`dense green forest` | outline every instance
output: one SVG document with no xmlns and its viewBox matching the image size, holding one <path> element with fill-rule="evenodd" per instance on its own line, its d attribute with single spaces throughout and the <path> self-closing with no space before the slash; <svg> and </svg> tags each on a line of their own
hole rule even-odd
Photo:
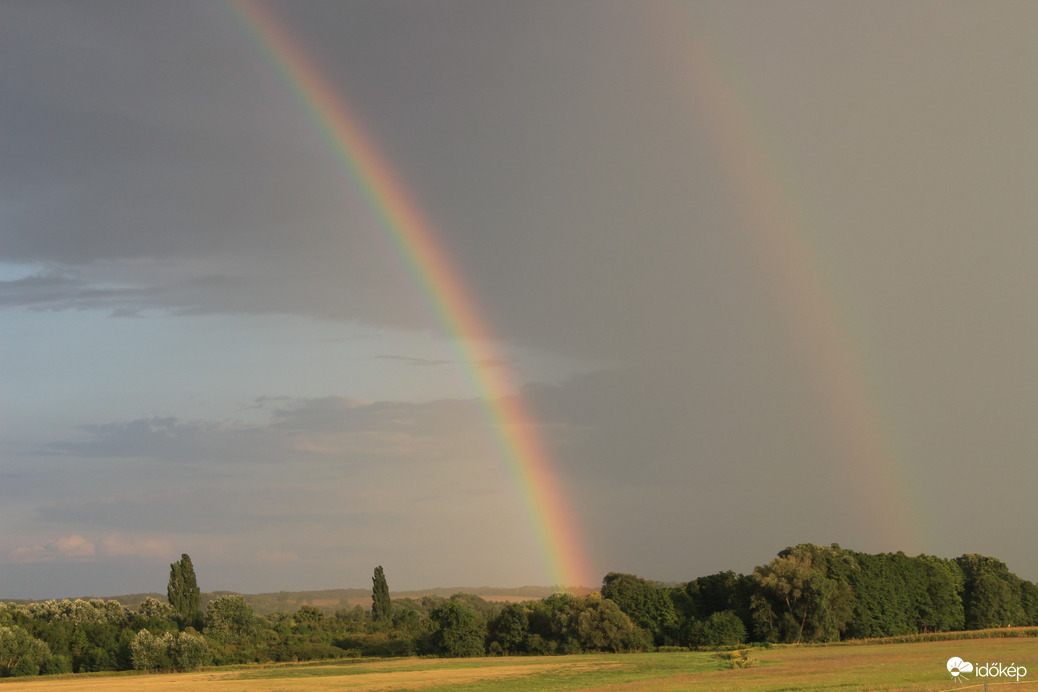
<svg viewBox="0 0 1038 692">
<path fill-rule="evenodd" d="M 803 544 L 785 550 L 747 575 L 727 571 L 672 586 L 621 573 L 606 574 L 600 592 L 581 597 L 563 592 L 519 603 L 493 603 L 471 594 L 390 599 L 387 577 L 381 566 L 374 568 L 370 607 L 324 609 L 309 605 L 259 616 L 242 595 L 225 593 L 207 598 L 199 589 L 189 556 L 171 565 L 166 601 L 148 596 L 130 609 L 114 600 L 87 599 L 0 603 L 0 676 L 16 676 L 129 669 L 179 671 L 231 663 L 422 655 L 451 656 L 561 654 L 594 651 L 638 651 L 664 647 L 712 647 L 754 642 L 809 642 L 1038 624 L 1038 586 L 1016 576 L 997 558 L 969 554 L 953 559 L 899 554 L 865 554 L 830 546 Z"/>
</svg>

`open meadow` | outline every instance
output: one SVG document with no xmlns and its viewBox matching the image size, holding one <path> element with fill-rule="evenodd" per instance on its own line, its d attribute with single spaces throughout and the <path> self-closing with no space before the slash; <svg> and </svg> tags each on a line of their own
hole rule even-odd
<svg viewBox="0 0 1038 692">
<path fill-rule="evenodd" d="M 596 654 L 547 657 L 505 657 L 466 659 L 405 659 L 232 667 L 185 674 L 138 674 L 82 675 L 0 681 L 1 692 L 70 692 L 74 690 L 209 691 L 213 692 L 323 690 L 460 690 L 498 692 L 532 692 L 544 690 L 755 690 L 763 692 L 786 690 L 923 690 L 927 691 L 984 689 L 985 679 L 974 673 L 967 680 L 955 681 L 944 666 L 953 655 L 977 664 L 992 663 L 1026 666 L 1028 673 L 1020 679 L 988 678 L 989 689 L 1004 689 L 1009 685 L 1025 689 L 1038 689 L 1038 641 L 1032 637 L 1018 637 L 883 644 L 876 643 L 743 649 L 735 653 L 689 652 L 626 654 Z M 749 663 L 745 668 L 732 665 L 742 654 Z"/>
</svg>

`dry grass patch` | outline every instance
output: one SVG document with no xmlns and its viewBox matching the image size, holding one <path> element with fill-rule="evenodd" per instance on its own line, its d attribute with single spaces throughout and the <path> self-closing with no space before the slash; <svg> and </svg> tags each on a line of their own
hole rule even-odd
<svg viewBox="0 0 1038 692">
<path fill-rule="evenodd" d="M 63 677 L 8 680 L 0 684 L 0 692 L 62 692 L 104 690 L 154 692 L 184 692 L 188 691 L 217 692 L 255 691 L 260 692 L 289 692 L 309 690 L 347 690 L 362 692 L 432 688 L 438 689 L 488 684 L 535 676 L 548 678 L 561 673 L 574 677 L 624 665 L 616 660 L 579 660 L 575 657 L 538 657 L 534 658 L 490 659 L 404 659 L 388 661 L 320 665 L 301 665 L 285 664 L 233 670 L 217 670 L 195 673 L 166 674 L 80 675 Z"/>
<path fill-rule="evenodd" d="M 885 644 L 775 647 L 771 649 L 752 651 L 749 656 L 755 666 L 736 670 L 712 671 L 672 677 L 643 685 L 590 688 L 597 690 L 658 690 L 673 691 L 691 689 L 727 691 L 752 690 L 763 692 L 793 691 L 818 692 L 837 690 L 881 692 L 983 689 L 984 679 L 971 674 L 968 681 L 958 683 L 946 670 L 946 661 L 954 655 L 976 663 L 999 662 L 1008 666 L 1013 663 L 1027 667 L 1029 673 L 1019 683 L 1015 681 L 988 679 L 990 690 L 1006 689 L 1008 683 L 1023 690 L 1038 689 L 1038 643 L 1032 638 L 998 638 L 994 639 Z"/>
<path fill-rule="evenodd" d="M 402 659 L 252 666 L 176 675 L 81 675 L 59 678 L 11 679 L 0 681 L 0 692 L 60 692 L 106 690 L 124 691 L 283 692 L 334 690 L 376 691 L 401 689 L 460 692 L 536 692 L 568 690 L 616 691 L 621 690 L 693 690 L 820 691 L 982 690 L 985 679 L 973 674 L 967 682 L 956 683 L 944 666 L 953 655 L 974 662 L 1024 665 L 1029 672 L 1017 687 L 1038 692 L 1038 639 L 1033 637 L 997 638 L 908 643 L 817 646 L 778 646 L 768 649 L 739 650 L 737 654 L 748 659 L 748 667 L 733 669 L 714 652 L 691 652 L 468 659 Z M 990 692 L 1006 688 L 1006 680 L 988 679 Z"/>
</svg>

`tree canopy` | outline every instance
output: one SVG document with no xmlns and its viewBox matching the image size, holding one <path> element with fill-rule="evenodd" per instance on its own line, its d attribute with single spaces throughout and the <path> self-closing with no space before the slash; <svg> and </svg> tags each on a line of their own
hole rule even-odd
<svg viewBox="0 0 1038 692">
<path fill-rule="evenodd" d="M 901 635 L 1003 626 L 1038 625 L 1038 585 L 1016 576 L 997 558 L 969 553 L 954 559 L 899 553 L 866 554 L 831 546 L 803 544 L 785 549 L 748 575 L 723 572 L 672 585 L 614 571 L 605 576 L 601 592 L 581 597 L 566 593 L 515 603 L 494 603 L 471 594 L 398 599 L 389 607 L 389 590 L 381 565 L 373 570 L 371 611 L 343 600 L 336 611 L 311 593 L 279 594 L 280 611 L 257 617 L 247 596 L 230 593 L 200 595 L 189 556 L 171 565 L 168 604 L 149 595 L 129 610 L 113 600 L 70 599 L 23 603 L 0 603 L 0 677 L 114 670 L 187 671 L 203 665 L 272 661 L 297 661 L 362 656 L 561 654 L 595 651 L 635 651 L 675 645 L 697 648 L 741 645 L 746 642 L 801 642 Z M 194 610 L 208 599 L 204 619 Z"/>
<path fill-rule="evenodd" d="M 168 600 L 178 617 L 185 622 L 193 623 L 201 616 L 201 593 L 197 583 L 193 565 L 190 558 L 187 554 L 182 554 L 180 561 L 171 564 L 169 581 L 167 589 Z"/>
<path fill-rule="evenodd" d="M 391 616 L 391 600 L 388 586 L 382 565 L 374 568 L 372 595 L 372 619 L 377 622 L 389 620 Z"/>
</svg>

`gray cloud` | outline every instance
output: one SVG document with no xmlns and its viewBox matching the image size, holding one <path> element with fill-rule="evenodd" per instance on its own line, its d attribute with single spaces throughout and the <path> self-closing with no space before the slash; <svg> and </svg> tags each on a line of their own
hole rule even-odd
<svg viewBox="0 0 1038 692">
<path fill-rule="evenodd" d="M 170 488 L 106 499 L 96 499 L 40 506 L 37 518 L 45 524 L 89 527 L 93 531 L 108 531 L 112 530 L 161 533 L 216 534 L 227 532 L 261 532 L 275 529 L 286 532 L 303 531 L 314 525 L 334 521 L 345 523 L 356 528 L 390 522 L 389 512 L 367 507 L 363 510 L 319 506 L 307 508 L 306 496 L 314 491 L 289 484 L 283 487 L 250 483 L 242 476 L 239 489 L 229 489 L 225 487 Z"/>
<path fill-rule="evenodd" d="M 117 314 L 126 315 L 154 303 L 155 298 L 159 292 L 155 289 L 133 288 L 100 288 L 78 279 L 62 275 L 39 274 L 34 276 L 0 282 L 0 305 L 7 307 L 26 307 L 45 310 L 88 309 L 108 309 Z"/>
<path fill-rule="evenodd" d="M 340 584 L 344 565 L 364 578 L 355 561 L 381 560 L 406 565 L 434 564 L 433 554 L 444 551 L 460 561 L 472 546 L 505 539 L 514 555 L 530 552 L 520 505 L 481 423 L 483 405 L 476 401 L 398 402 L 363 403 L 335 397 L 308 399 L 266 397 L 256 404 L 270 412 L 267 423 L 246 425 L 224 422 L 185 422 L 166 416 L 83 427 L 87 439 L 52 444 L 30 459 L 32 473 L 9 475 L 19 518 L 8 526 L 25 526 L 6 551 L 20 562 L 55 558 L 56 552 L 45 547 L 73 530 L 88 543 L 109 546 L 112 550 L 135 546 L 195 546 L 196 561 L 220 565 L 233 554 L 252 561 L 257 550 L 296 553 L 312 579 Z M 63 469 L 64 483 L 37 483 L 37 476 L 51 474 L 56 466 Z M 486 555 L 496 555 L 504 546 L 486 545 Z M 472 522 L 472 516 L 487 516 L 493 514 L 493 521 Z M 450 575 L 439 565 L 426 574 Z M 327 559 L 332 544 L 338 557 Z"/>
<path fill-rule="evenodd" d="M 154 417 L 132 421 L 82 426 L 82 430 L 89 436 L 87 440 L 55 442 L 46 446 L 45 453 L 98 458 L 145 458 L 182 461 L 225 458 L 229 454 L 236 458 L 251 447 L 245 430 L 238 430 L 214 423 L 195 423 L 181 422 L 173 417 Z"/>
<path fill-rule="evenodd" d="M 443 400 L 420 404 L 404 402 L 360 402 L 338 397 L 300 400 L 265 398 L 256 405 L 270 410 L 269 420 L 261 425 L 226 422 L 183 421 L 173 417 L 154 417 L 122 422 L 80 426 L 85 439 L 52 442 L 38 451 L 44 454 L 92 458 L 134 458 L 184 462 L 239 461 L 250 463 L 295 461 L 318 458 L 340 460 L 349 464 L 364 464 L 376 459 L 442 459 L 460 444 L 469 444 L 478 437 L 483 426 L 482 404 L 473 400 Z M 290 405 L 271 408 L 270 403 L 282 401 Z"/>
<path fill-rule="evenodd" d="M 347 288 L 334 272 L 316 272 L 310 281 L 301 282 L 254 264 L 239 264 L 232 259 L 226 263 L 230 272 L 215 274 L 196 263 L 136 262 L 123 264 L 108 262 L 68 268 L 0 282 L 0 307 L 53 311 L 74 310 L 99 310 L 115 317 L 131 317 L 143 314 L 155 314 L 167 316 L 229 314 L 291 314 L 335 320 L 390 324 L 399 323 L 422 312 L 424 308 L 412 301 L 390 312 L 381 321 L 372 317 L 381 305 L 395 301 L 393 288 L 383 294 L 366 291 L 331 299 Z M 292 276 L 305 275 L 303 264 L 286 259 L 280 269 Z M 312 301 L 307 295 L 328 297 Z"/>
<path fill-rule="evenodd" d="M 714 233 L 688 232 L 685 211 L 716 217 L 717 186 L 704 176 L 690 130 L 664 146 L 651 132 L 682 123 L 668 83 L 643 77 L 655 67 L 652 57 L 621 41 L 631 16 L 614 5 L 587 27 L 585 14 L 566 11 L 548 21 L 541 10 L 439 10 L 427 19 L 442 31 L 430 33 L 419 12 L 353 7 L 349 21 L 339 21 L 345 9 L 330 5 L 300 11 L 291 19 L 299 33 L 314 36 L 315 57 L 368 124 L 405 181 L 422 181 L 415 196 L 488 313 L 509 315 L 493 325 L 504 336 L 560 347 L 616 351 L 631 332 L 675 323 L 657 303 L 687 292 L 690 276 L 711 291 Z M 11 203 L 13 222 L 0 231 L 9 259 L 74 267 L 108 261 L 104 275 L 83 288 L 95 293 L 101 280 L 124 279 L 151 308 L 181 312 L 286 312 L 425 329 L 432 322 L 422 303 L 400 297 L 413 291 L 364 202 L 285 85 L 276 82 L 239 26 L 202 4 L 163 12 L 161 22 L 144 12 L 81 12 L 23 8 L 19 20 L 45 26 L 66 39 L 48 47 L 48 59 L 26 60 L 42 49 L 15 35 L 4 43 L 18 72 L 7 77 L 21 88 L 6 146 L 13 150 L 2 189 L 23 191 Z M 161 282 L 140 271 L 131 277 L 118 261 L 177 259 L 183 273 Z M 241 279 L 204 282 L 192 267 L 191 258 L 213 258 Z M 329 27 L 367 27 L 330 53 L 318 47 Z M 79 36 L 105 37 L 107 50 L 86 52 Z M 578 35 L 589 58 L 575 61 L 568 53 Z M 575 161 L 599 174 L 590 177 L 565 174 Z M 610 326 L 616 310 L 626 314 L 624 331 Z M 477 54 L 483 71 L 465 70 Z M 630 231 L 651 228 L 652 242 Z M 185 31 L 204 19 L 207 31 Z M 400 43 L 386 42 L 379 30 L 395 35 Z M 584 314 L 579 331 L 572 316 Z M 573 90 L 581 82 L 597 88 Z"/>
</svg>

